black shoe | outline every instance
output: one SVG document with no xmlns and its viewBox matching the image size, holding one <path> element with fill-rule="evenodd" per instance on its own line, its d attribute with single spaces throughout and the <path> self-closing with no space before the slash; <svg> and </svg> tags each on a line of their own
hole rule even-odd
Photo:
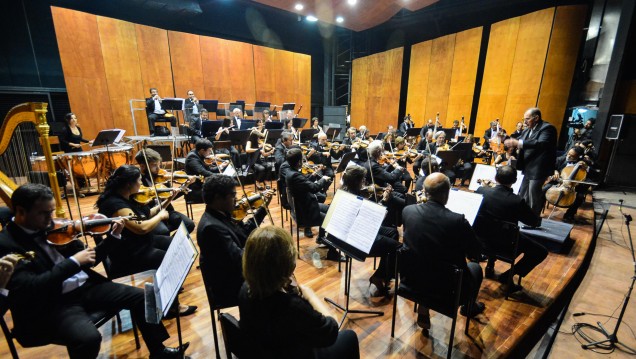
<svg viewBox="0 0 636 359">
<path fill-rule="evenodd" d="M 419 313 L 417 316 L 417 320 L 416 322 L 418 326 L 419 327 L 425 330 L 429 330 L 431 326 L 430 315 L 429 313 Z"/>
<path fill-rule="evenodd" d="M 373 285 L 376 287 L 376 290 L 370 292 L 370 296 L 373 297 L 383 297 L 388 296 L 389 292 L 389 288 L 385 285 L 384 281 L 381 278 L 373 276 L 369 278 L 370 286 Z"/>
<path fill-rule="evenodd" d="M 472 318 L 482 313 L 485 309 L 485 304 L 482 302 L 475 302 L 472 307 L 470 313 L 468 313 L 468 316 Z M 463 316 L 467 316 L 467 307 L 466 305 L 462 305 L 460 309 L 460 314 Z"/>
<path fill-rule="evenodd" d="M 179 313 L 180 317 L 182 317 L 190 315 L 194 313 L 198 308 L 197 306 L 188 306 L 187 309 L 182 312 Z M 164 318 L 165 319 L 171 319 L 176 318 L 176 316 L 178 308 L 176 309 L 170 309 L 168 313 Z"/>
<path fill-rule="evenodd" d="M 568 223 L 573 223 L 575 222 L 575 218 L 574 215 L 564 215 L 563 220 L 563 222 Z"/>
<path fill-rule="evenodd" d="M 326 256 L 326 260 L 334 261 L 338 262 L 345 262 L 345 257 L 341 256 L 338 252 L 338 251 L 332 248 L 331 247 L 328 251 Z"/>
<path fill-rule="evenodd" d="M 497 278 L 497 281 L 507 286 L 508 284 L 509 277 L 510 273 L 511 272 L 507 271 L 503 273 Z M 509 288 L 507 288 L 510 293 L 521 291 L 523 288 L 521 285 L 514 283 L 514 277 L 513 279 L 513 283 L 512 281 Z"/>
<path fill-rule="evenodd" d="M 188 359 L 191 357 L 183 355 L 191 343 L 187 342 L 182 345 L 183 346 L 177 347 L 168 347 L 164 348 L 162 352 L 155 354 L 151 354 L 149 358 L 152 359 L 158 359 L 181 358 Z"/>
<path fill-rule="evenodd" d="M 304 236 L 308 238 L 313 238 L 313 234 L 311 229 L 310 227 L 306 227 L 304 230 Z"/>
<path fill-rule="evenodd" d="M 496 276 L 494 268 L 490 267 L 486 267 L 485 272 L 485 277 L 489 279 L 496 279 Z"/>
</svg>

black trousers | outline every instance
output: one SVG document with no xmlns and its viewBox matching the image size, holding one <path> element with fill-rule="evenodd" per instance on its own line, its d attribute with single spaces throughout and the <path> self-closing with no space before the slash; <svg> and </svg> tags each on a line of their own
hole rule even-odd
<svg viewBox="0 0 636 359">
<path fill-rule="evenodd" d="M 155 122 L 162 121 L 166 122 L 168 121 L 170 122 L 172 127 L 176 127 L 177 125 L 177 119 L 176 117 L 172 117 L 166 118 L 165 115 L 161 115 L 153 113 L 152 113 L 147 116 L 148 121 L 148 125 L 149 131 L 151 135 L 154 134 L 155 130 Z"/>
<path fill-rule="evenodd" d="M 67 346 L 69 358 L 94 358 L 98 356 L 102 340 L 101 335 L 91 320 L 88 313 L 96 310 L 117 311 L 124 309 L 129 309 L 133 319 L 138 326 L 151 355 L 161 352 L 165 346 L 161 343 L 170 336 L 162 324 L 152 324 L 146 323 L 145 316 L 144 293 L 143 289 L 110 282 L 96 283 L 90 279 L 81 287 L 69 293 L 63 295 L 59 309 L 52 314 L 52 321 L 50 327 L 46 329 L 53 335 L 51 343 Z"/>
<path fill-rule="evenodd" d="M 356 359 L 360 358 L 358 337 L 353 330 L 343 330 L 339 332 L 335 343 L 328 347 L 324 348 L 318 348 L 314 350 L 314 359 Z"/>
<path fill-rule="evenodd" d="M 140 272 L 153 269 L 157 269 L 160 265 L 172 240 L 171 236 L 152 234 L 151 243 L 131 253 L 120 254 L 116 256 L 110 256 L 111 260 L 111 266 L 110 277 L 115 278 Z"/>
<path fill-rule="evenodd" d="M 468 284 L 462 285 L 462 304 L 466 305 L 469 304 L 471 300 L 476 301 L 480 288 L 481 284 L 483 280 L 483 272 L 481 267 L 479 263 L 471 262 L 467 262 L 468 273 L 468 277 L 464 273 L 463 280 L 468 279 Z"/>
<path fill-rule="evenodd" d="M 527 276 L 531 270 L 535 268 L 539 264 L 548 256 L 548 250 L 541 244 L 528 237 L 523 234 L 520 234 L 518 249 L 518 254 L 523 254 L 523 257 L 519 261 L 515 263 L 515 269 L 513 274 L 517 274 L 521 277 Z M 487 268 L 494 268 L 495 259 L 489 259 L 488 261 Z M 486 245 L 490 245 L 488 242 Z"/>
<path fill-rule="evenodd" d="M 399 241 L 399 234 L 396 228 L 381 226 L 369 253 L 369 257 L 380 257 L 380 262 L 372 277 L 379 277 L 386 281 L 388 281 L 394 277 L 395 259 L 397 249 L 402 245 Z"/>
</svg>

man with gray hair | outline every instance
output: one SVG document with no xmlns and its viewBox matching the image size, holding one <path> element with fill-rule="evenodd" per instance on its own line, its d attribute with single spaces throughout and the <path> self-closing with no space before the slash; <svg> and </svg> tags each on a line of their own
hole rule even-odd
<svg viewBox="0 0 636 359">
<path fill-rule="evenodd" d="M 241 128 L 241 124 L 242 120 L 241 115 L 242 117 L 242 112 L 240 108 L 239 107 L 235 107 L 232 111 L 233 122 L 235 123 L 236 127 L 236 129 L 240 130 Z"/>
<path fill-rule="evenodd" d="M 395 191 L 403 194 L 407 192 L 407 188 L 402 183 L 402 174 L 407 169 L 396 163 L 389 166 L 390 172 L 379 164 L 378 161 L 384 150 L 383 144 L 380 140 L 375 140 L 368 145 L 367 151 L 369 159 L 364 165 L 367 170 L 367 183 L 374 183 L 381 187 L 392 186 Z"/>
<path fill-rule="evenodd" d="M 463 270 L 461 297 L 462 307 L 460 313 L 473 317 L 484 311 L 485 305 L 480 302 L 476 302 L 483 276 L 482 270 L 479 264 L 474 262 L 466 262 L 466 258 L 477 258 L 481 256 L 481 247 L 471 226 L 462 214 L 454 213 L 445 207 L 449 197 L 450 185 L 449 178 L 441 173 L 432 173 L 423 181 L 428 201 L 424 203 L 408 206 L 403 209 L 404 235 L 404 245 L 406 252 L 402 266 L 402 274 L 403 282 L 415 289 L 419 288 L 430 287 L 430 278 L 422 278 L 426 276 L 431 277 L 431 273 L 423 274 L 431 271 L 433 263 L 444 262 L 452 264 Z M 420 307 L 417 324 L 426 329 L 430 328 L 430 319 L 427 308 Z M 433 282 L 441 287 L 446 287 L 444 278 L 439 278 L 440 282 Z"/>
</svg>

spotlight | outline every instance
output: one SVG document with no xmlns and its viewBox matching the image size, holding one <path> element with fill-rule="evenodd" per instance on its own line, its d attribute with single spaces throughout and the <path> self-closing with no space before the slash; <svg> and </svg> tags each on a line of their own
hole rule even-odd
<svg viewBox="0 0 636 359">
<path fill-rule="evenodd" d="M 357 1 L 358 0 L 347 0 L 347 3 L 352 6 L 356 5 Z"/>
<path fill-rule="evenodd" d="M 308 15 L 306 18 L 307 21 L 314 22 L 318 21 L 318 20 L 315 16 L 311 15 Z"/>
<path fill-rule="evenodd" d="M 305 8 L 304 7 L 301 3 L 297 3 L 294 8 L 296 9 L 294 10 L 301 11 Z"/>
<path fill-rule="evenodd" d="M 336 17 L 336 22 L 338 23 L 342 23 L 344 20 L 345 19 L 341 16 L 337 16 L 339 17 Z"/>
</svg>

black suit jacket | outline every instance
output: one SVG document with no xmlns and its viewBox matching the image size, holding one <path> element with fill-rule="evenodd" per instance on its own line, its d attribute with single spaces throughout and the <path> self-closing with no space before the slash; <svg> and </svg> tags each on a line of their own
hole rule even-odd
<svg viewBox="0 0 636 359">
<path fill-rule="evenodd" d="M 244 245 L 251 231 L 257 227 L 252 219 L 235 224 L 225 215 L 217 211 L 206 208 L 197 227 L 197 240 L 200 250 L 200 267 L 205 285 L 210 289 L 215 298 L 208 298 L 212 304 L 224 306 L 233 306 L 238 304 L 238 294 L 243 282 L 242 269 L 242 257 Z M 256 222 L 260 224 L 267 212 L 261 208 L 256 211 Z"/>
<path fill-rule="evenodd" d="M 366 162 L 364 166 L 367 170 L 366 179 L 368 184 L 373 182 L 381 187 L 386 187 L 387 184 L 393 186 L 397 182 L 401 182 L 402 177 L 403 173 L 401 169 L 396 169 L 391 172 L 389 172 L 382 167 L 375 159 L 370 159 L 370 161 Z M 373 181 L 372 181 L 370 172 L 373 176 Z M 369 163 L 371 167 L 369 168 Z"/>
<path fill-rule="evenodd" d="M 398 127 L 397 133 L 401 136 L 404 136 L 409 128 L 415 127 L 412 125 L 407 125 L 407 123 L 408 122 L 404 121 Z"/>
<path fill-rule="evenodd" d="M 274 152 L 275 164 L 277 169 L 279 169 L 282 164 L 286 161 L 286 155 L 288 148 L 285 147 L 282 143 L 278 142 L 275 146 Z"/>
<path fill-rule="evenodd" d="M 411 205 L 404 208 L 402 216 L 404 227 L 404 244 L 406 252 L 400 269 L 406 284 L 417 287 L 422 283 L 422 272 L 430 270 L 427 266 L 433 261 L 440 261 L 453 264 L 464 270 L 463 281 L 465 285 L 469 283 L 470 277 L 467 272 L 466 257 L 475 258 L 481 253 L 481 245 L 464 215 L 452 212 L 439 203 L 433 201 L 429 201 L 423 204 Z"/>
<path fill-rule="evenodd" d="M 557 132 L 555 127 L 549 123 L 541 120 L 535 127 L 531 136 L 529 128 L 524 131 L 518 140 L 523 141 L 523 146 L 519 151 L 517 159 L 517 169 L 521 170 L 526 178 L 530 180 L 545 180 L 548 176 L 553 175 L 556 158 Z"/>
<path fill-rule="evenodd" d="M 483 200 L 479 211 L 479 215 L 483 215 L 492 218 L 506 221 L 516 223 L 520 221 L 525 224 L 531 226 L 536 226 L 540 224 L 541 218 L 536 214 L 532 210 L 523 198 L 513 193 L 513 189 L 498 184 L 495 188 L 480 186 L 475 192 L 483 195 Z"/>
<path fill-rule="evenodd" d="M 322 218 L 319 203 L 316 194 L 325 188 L 329 184 L 326 180 L 322 178 L 315 182 L 313 182 L 297 170 L 290 169 L 286 177 L 286 184 L 288 189 L 293 197 L 296 211 L 297 221 L 303 225 L 314 226 L 322 225 Z"/>
<path fill-rule="evenodd" d="M 83 249 L 81 241 L 75 241 L 58 250 L 66 259 L 56 264 L 42 248 L 37 244 L 32 235 L 28 235 L 16 224 L 10 222 L 5 229 L 0 232 L 0 257 L 12 253 L 23 254 L 28 251 L 32 251 L 36 254 L 33 260 L 20 262 L 16 267 L 7 287 L 9 291 L 9 305 L 14 323 L 14 333 L 21 343 L 25 344 L 42 345 L 50 342 L 49 335 L 47 331 L 51 318 L 51 313 L 55 312 L 62 300 L 62 283 L 66 280 L 82 270 L 89 276 L 88 281 L 105 282 L 107 279 L 89 268 L 81 268 L 69 257 Z M 100 243 L 96 248 L 96 263 L 101 262 L 112 248 L 117 245 L 118 240 L 109 238 Z"/>
</svg>

